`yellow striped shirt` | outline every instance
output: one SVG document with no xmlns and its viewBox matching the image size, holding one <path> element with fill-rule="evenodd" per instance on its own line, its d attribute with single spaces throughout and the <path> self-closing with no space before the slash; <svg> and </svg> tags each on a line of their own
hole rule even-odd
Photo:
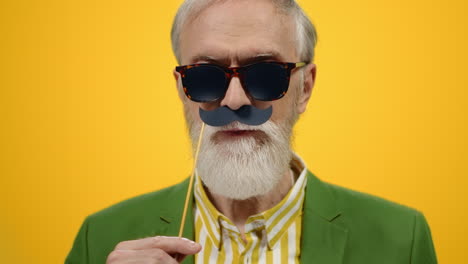
<svg viewBox="0 0 468 264">
<path fill-rule="evenodd" d="M 195 263 L 263 263 L 267 264 L 274 263 L 299 263 L 300 253 L 300 244 L 302 221 L 302 213 L 306 182 L 306 169 L 304 163 L 299 157 L 295 156 L 290 167 L 300 175 L 287 195 L 275 207 L 256 215 L 250 216 L 245 225 L 245 232 L 246 242 L 242 239 L 238 228 L 225 216 L 219 212 L 209 200 L 198 176 L 197 176 L 194 188 L 195 202 L 195 238 L 202 246 L 202 251 L 195 255 Z"/>
</svg>

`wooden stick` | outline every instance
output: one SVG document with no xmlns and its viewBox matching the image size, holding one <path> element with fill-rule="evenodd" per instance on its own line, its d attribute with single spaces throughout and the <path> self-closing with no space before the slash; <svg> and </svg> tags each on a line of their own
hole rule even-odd
<svg viewBox="0 0 468 264">
<path fill-rule="evenodd" d="M 193 171 L 190 178 L 188 189 L 186 195 L 185 203 L 183 211 L 182 218 L 179 230 L 179 234 L 178 237 L 182 237 L 183 232 L 185 223 L 186 216 L 188 208 L 189 201 L 193 184 L 194 177 L 196 169 L 197 161 L 202 139 L 204 132 L 205 123 L 202 122 L 202 124 L 198 141 L 194 159 L 193 167 Z"/>
</svg>

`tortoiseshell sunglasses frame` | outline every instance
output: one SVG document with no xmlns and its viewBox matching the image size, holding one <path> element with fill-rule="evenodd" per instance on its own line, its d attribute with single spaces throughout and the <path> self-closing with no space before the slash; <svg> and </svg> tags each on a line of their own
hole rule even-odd
<svg viewBox="0 0 468 264">
<path fill-rule="evenodd" d="M 181 74 L 182 79 L 182 83 L 184 83 L 183 80 L 186 76 L 185 72 L 189 69 L 196 67 L 203 66 L 209 66 L 218 68 L 224 71 L 227 82 L 226 83 L 227 87 L 224 87 L 226 93 L 230 82 L 233 77 L 238 77 L 240 80 L 243 88 L 246 93 L 249 94 L 248 90 L 245 84 L 243 75 L 246 70 L 250 67 L 259 64 L 263 64 L 265 63 L 279 65 L 283 67 L 286 71 L 286 77 L 289 84 L 291 73 L 293 69 L 302 67 L 308 64 L 307 62 L 299 62 L 295 63 L 289 62 L 285 62 L 268 61 L 264 62 L 259 62 L 237 67 L 226 67 L 215 64 L 209 63 L 201 63 L 179 66 L 174 69 Z M 210 102 L 219 100 L 220 98 L 210 101 L 202 101 L 194 100 L 190 95 L 187 88 L 184 86 L 183 88 L 184 92 L 189 99 L 196 102 Z M 272 101 L 277 100 L 281 98 L 287 93 L 288 87 L 276 98 L 268 101 Z"/>
</svg>

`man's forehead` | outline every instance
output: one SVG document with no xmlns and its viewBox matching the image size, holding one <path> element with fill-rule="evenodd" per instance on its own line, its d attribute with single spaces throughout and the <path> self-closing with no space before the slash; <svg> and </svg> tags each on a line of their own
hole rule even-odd
<svg viewBox="0 0 468 264">
<path fill-rule="evenodd" d="M 222 5 L 213 5 L 199 13 L 197 17 L 185 24 L 181 32 L 179 41 L 181 62 L 185 64 L 196 63 L 201 61 L 216 62 L 227 65 L 244 64 L 252 60 L 269 59 L 285 61 L 283 56 L 291 60 L 295 52 L 295 28 L 292 18 L 277 11 L 270 1 L 230 1 Z M 269 53 L 269 58 L 260 55 Z"/>
</svg>

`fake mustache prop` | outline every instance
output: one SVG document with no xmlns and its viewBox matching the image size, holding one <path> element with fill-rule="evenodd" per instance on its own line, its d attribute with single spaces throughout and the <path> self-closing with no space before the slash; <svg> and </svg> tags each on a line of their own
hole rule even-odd
<svg viewBox="0 0 468 264">
<path fill-rule="evenodd" d="M 272 106 L 265 109 L 259 109 L 250 105 L 245 105 L 236 110 L 232 110 L 225 106 L 209 111 L 199 108 L 199 115 L 203 122 L 201 128 L 195 153 L 192 173 L 189 182 L 188 190 L 187 191 L 179 229 L 178 237 L 182 237 L 183 233 L 190 199 L 192 191 L 193 181 L 195 174 L 196 166 L 204 132 L 205 124 L 212 126 L 223 126 L 235 121 L 238 121 L 245 124 L 254 126 L 255 125 L 260 125 L 269 120 L 272 114 Z"/>
<path fill-rule="evenodd" d="M 245 105 L 236 110 L 232 110 L 226 106 L 220 107 L 210 111 L 204 110 L 201 108 L 199 108 L 199 114 L 202 121 L 208 125 L 213 126 L 224 126 L 232 122 L 237 121 L 244 124 L 253 126 L 260 125 L 268 121 L 272 114 L 272 106 L 265 109 L 259 109 L 251 105 Z"/>
</svg>

